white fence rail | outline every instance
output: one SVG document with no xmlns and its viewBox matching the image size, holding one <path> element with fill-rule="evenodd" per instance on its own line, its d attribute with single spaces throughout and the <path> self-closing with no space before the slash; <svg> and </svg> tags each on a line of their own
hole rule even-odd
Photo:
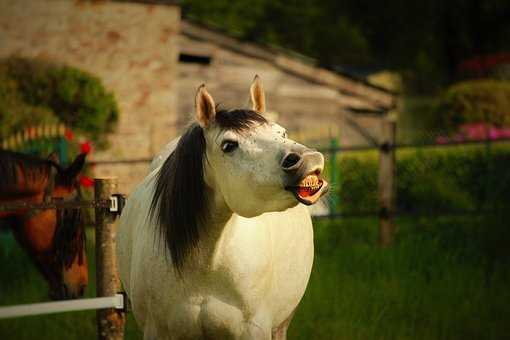
<svg viewBox="0 0 510 340">
<path fill-rule="evenodd" d="M 16 305 L 4 307 L 0 307 L 0 319 L 30 316 L 46 314 L 60 313 L 65 312 L 91 310 L 109 308 L 113 308 L 121 310 L 125 310 L 125 298 L 123 294 L 117 294 L 114 296 L 71 300 L 51 302 Z"/>
</svg>

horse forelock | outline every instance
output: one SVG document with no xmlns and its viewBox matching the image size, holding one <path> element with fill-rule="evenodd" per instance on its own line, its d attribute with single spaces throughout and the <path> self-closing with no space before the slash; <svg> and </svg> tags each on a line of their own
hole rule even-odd
<svg viewBox="0 0 510 340">
<path fill-rule="evenodd" d="M 180 274 L 186 259 L 194 253 L 199 247 L 200 236 L 206 227 L 208 208 L 204 176 L 204 162 L 206 158 L 206 141 L 203 129 L 196 123 L 191 125 L 181 137 L 175 149 L 165 161 L 161 167 L 156 179 L 154 193 L 150 207 L 150 215 L 155 221 L 158 227 L 158 236 L 163 240 L 170 255 L 175 269 Z M 221 129 L 242 132 L 248 130 L 256 123 L 264 124 L 268 121 L 257 112 L 250 110 L 217 110 L 215 121 Z"/>
<path fill-rule="evenodd" d="M 236 132 L 242 132 L 250 129 L 255 123 L 262 124 L 266 124 L 267 120 L 259 113 L 253 110 L 239 109 L 229 110 L 225 109 L 221 109 L 216 112 L 215 121 L 221 129 L 228 130 L 232 130 Z"/>
<path fill-rule="evenodd" d="M 79 265 L 82 265 L 84 261 L 83 254 L 86 243 L 86 237 L 82 218 L 81 209 L 57 209 L 57 227 L 55 231 L 54 243 L 53 247 L 54 247 L 57 263 L 61 264 L 66 268 L 70 267 L 77 255 Z"/>
</svg>

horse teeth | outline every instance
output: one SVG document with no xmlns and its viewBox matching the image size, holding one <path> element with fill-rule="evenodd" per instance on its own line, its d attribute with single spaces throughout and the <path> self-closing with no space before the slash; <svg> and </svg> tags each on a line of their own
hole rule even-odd
<svg viewBox="0 0 510 340">
<path fill-rule="evenodd" d="M 319 180 L 317 176 L 315 175 L 308 175 L 302 180 L 300 186 L 307 188 L 311 189 L 309 190 L 314 190 L 318 189 L 319 185 Z"/>
</svg>

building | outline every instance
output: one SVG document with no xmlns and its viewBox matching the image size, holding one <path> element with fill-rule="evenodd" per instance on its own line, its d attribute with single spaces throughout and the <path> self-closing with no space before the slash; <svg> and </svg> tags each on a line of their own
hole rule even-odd
<svg viewBox="0 0 510 340">
<path fill-rule="evenodd" d="M 43 58 L 80 68 L 101 78 L 105 86 L 115 94 L 121 113 L 116 131 L 110 136 L 111 148 L 94 154 L 96 176 L 118 176 L 121 191 L 128 193 L 147 173 L 148 163 L 143 161 L 151 158 L 163 145 L 176 136 L 189 119 L 193 109 L 196 88 L 202 83 L 206 83 L 215 100 L 227 107 L 247 106 L 249 86 L 255 74 L 261 75 L 265 87 L 268 106 L 272 118 L 287 127 L 293 138 L 311 142 L 339 136 L 343 146 L 368 143 L 358 129 L 369 129 L 374 136 L 378 134 L 380 115 L 395 107 L 395 95 L 369 83 L 316 67 L 308 58 L 274 48 L 240 41 L 220 32 L 181 19 L 179 6 L 173 1 L 118 1 L 20 0 L 16 1 L 0 0 L 0 59 L 13 55 Z"/>
<path fill-rule="evenodd" d="M 193 102 L 196 89 L 201 83 L 205 83 L 214 98 L 226 107 L 248 106 L 249 93 L 248 88 L 255 74 L 260 74 L 265 88 L 268 110 L 272 111 L 272 117 L 287 128 L 296 139 L 311 142 L 315 142 L 332 137 L 339 137 L 343 146 L 366 144 L 367 140 L 359 132 L 353 123 L 370 130 L 374 135 L 378 135 L 380 113 L 386 112 L 394 108 L 396 101 L 395 95 L 389 91 L 360 80 L 336 73 L 314 66 L 313 60 L 288 51 L 241 41 L 222 33 L 186 20 L 182 20 L 178 42 L 179 58 L 177 92 L 178 96 L 179 127 L 189 118 L 184 113 L 193 112 Z"/>
</svg>

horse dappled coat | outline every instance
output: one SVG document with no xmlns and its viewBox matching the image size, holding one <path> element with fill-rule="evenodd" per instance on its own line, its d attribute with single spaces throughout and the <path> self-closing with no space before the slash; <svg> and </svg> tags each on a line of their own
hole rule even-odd
<svg viewBox="0 0 510 340">
<path fill-rule="evenodd" d="M 257 76 L 251 88 L 252 110 L 217 110 L 213 100 L 202 84 L 196 95 L 196 121 L 178 140 L 171 142 L 153 162 L 151 172 L 130 196 L 121 216 L 117 242 L 117 251 L 121 279 L 132 304 L 133 312 L 147 339 L 285 339 L 288 325 L 296 308 L 306 289 L 313 261 L 313 233 L 310 215 L 305 205 L 314 204 L 327 190 L 327 183 L 319 178 L 325 162 L 321 154 L 287 138 L 285 130 L 276 124 L 268 122 L 262 115 L 265 110 L 264 92 Z"/>
</svg>

